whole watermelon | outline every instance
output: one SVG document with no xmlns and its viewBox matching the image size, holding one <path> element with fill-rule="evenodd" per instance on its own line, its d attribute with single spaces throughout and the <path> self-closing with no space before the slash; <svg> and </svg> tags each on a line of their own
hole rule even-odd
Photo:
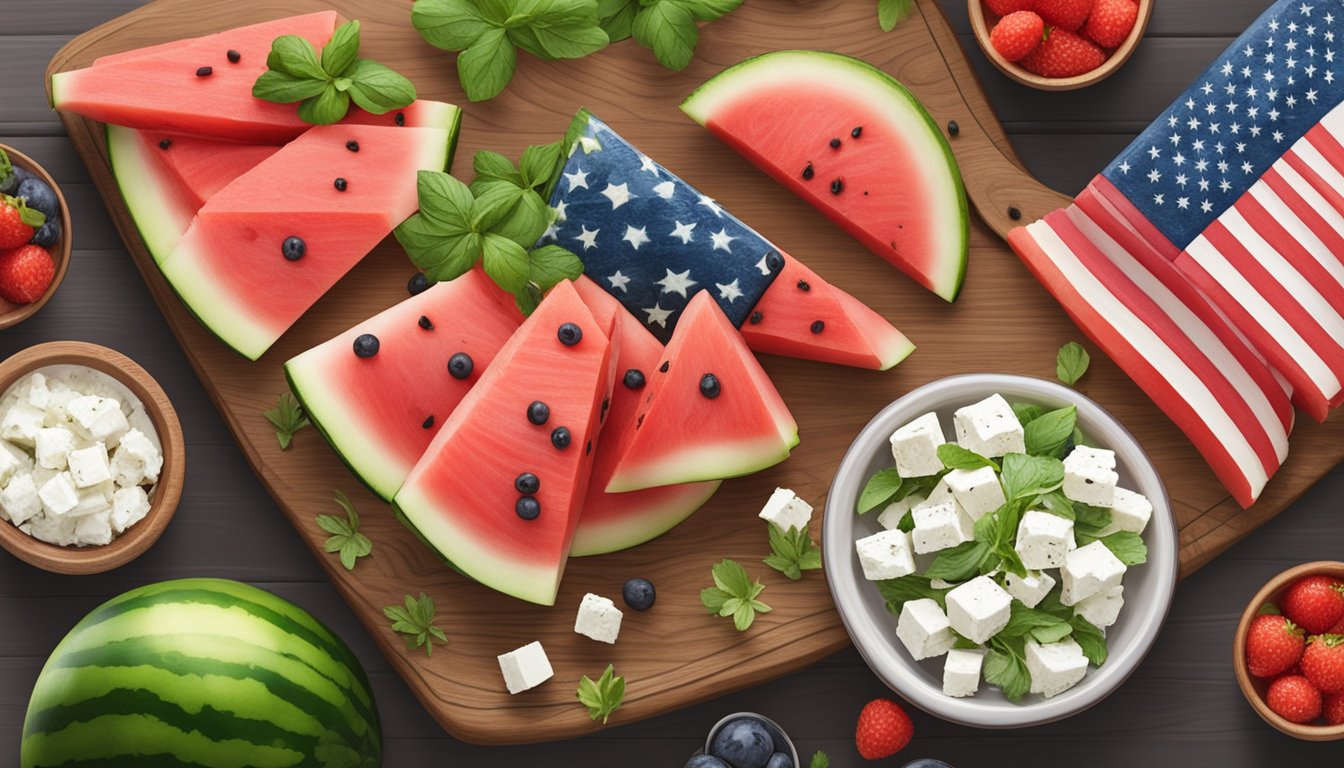
<svg viewBox="0 0 1344 768">
<path fill-rule="evenodd" d="M 355 656 L 337 636 L 304 610 L 268 592 L 232 580 L 186 579 L 159 583 L 132 590 L 96 608 L 63 639 L 44 666 L 29 703 L 21 747 L 22 768 L 61 766 L 136 768 L 372 768 L 381 765 L 382 748 L 379 718 L 367 677 Z"/>
</svg>

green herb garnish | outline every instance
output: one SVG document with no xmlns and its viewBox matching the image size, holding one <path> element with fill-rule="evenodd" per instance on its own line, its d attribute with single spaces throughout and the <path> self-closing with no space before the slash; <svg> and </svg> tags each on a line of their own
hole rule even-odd
<svg viewBox="0 0 1344 768">
<path fill-rule="evenodd" d="M 800 529 L 791 526 L 786 533 L 773 523 L 767 523 L 769 539 L 772 554 L 763 560 L 764 564 L 782 573 L 791 580 L 799 580 L 802 576 L 802 571 L 820 569 L 822 565 L 820 551 L 810 537 L 806 528 Z"/>
<path fill-rule="evenodd" d="M 878 0 L 878 18 L 881 29 L 886 32 L 892 31 L 896 25 L 910 16 L 914 9 L 915 0 Z"/>
<path fill-rule="evenodd" d="M 830 763 L 828 755 L 824 751 L 818 750 L 812 755 L 810 763 L 810 768 L 830 768 Z"/>
<path fill-rule="evenodd" d="M 359 558 L 369 555 L 372 550 L 372 543 L 366 536 L 359 532 L 360 520 L 358 513 L 345 493 L 335 488 L 335 502 L 345 513 L 345 519 L 331 515 L 321 514 L 315 518 L 319 527 L 331 535 L 324 543 L 324 551 L 331 553 L 339 553 L 341 563 L 349 571 L 353 570 Z"/>
<path fill-rule="evenodd" d="M 1140 535 L 1129 531 L 1119 531 L 1101 538 L 1100 541 L 1127 567 L 1132 567 L 1145 563 L 1147 558 L 1147 547 Z"/>
<path fill-rule="evenodd" d="M 773 608 L 757 599 L 765 587 L 758 579 L 752 582 L 744 568 L 738 563 L 730 559 L 725 559 L 711 567 L 715 586 L 703 589 L 700 594 L 702 602 L 710 613 L 723 617 L 732 616 L 737 631 L 745 631 L 753 624 L 756 613 L 769 613 Z"/>
<path fill-rule="evenodd" d="M 1071 341 L 1062 346 L 1057 355 L 1057 377 L 1065 384 L 1072 386 L 1087 372 L 1090 364 L 1090 355 L 1079 343 Z"/>
<path fill-rule="evenodd" d="M 290 392 L 285 392 L 280 395 L 274 408 L 264 411 L 263 415 L 274 427 L 281 450 L 288 450 L 292 442 L 294 433 L 310 424 L 301 406 Z"/>
<path fill-rule="evenodd" d="M 889 612 L 899 616 L 903 606 L 908 601 L 926 598 L 933 599 L 945 610 L 946 606 L 946 596 L 950 589 L 936 589 L 932 587 L 930 577 L 911 574 L 896 579 L 882 580 L 876 582 L 879 591 L 886 601 L 886 607 Z"/>
<path fill-rule="evenodd" d="M 1071 405 L 1064 408 L 1042 413 L 1024 426 L 1026 453 L 1035 456 L 1052 456 L 1060 459 L 1068 447 L 1076 426 L 1077 418 L 1076 406 Z"/>
<path fill-rule="evenodd" d="M 950 470 L 960 469 L 965 470 L 972 470 L 988 466 L 998 472 L 1000 467 L 992 461 L 955 443 L 945 443 L 937 448 L 938 459 Z"/>
<path fill-rule="evenodd" d="M 427 656 L 432 656 L 433 640 L 446 643 L 447 639 L 443 631 L 433 625 L 436 610 L 433 600 L 422 591 L 418 599 L 408 595 L 404 595 L 404 606 L 396 605 L 384 607 L 384 615 L 393 622 L 391 627 L 395 632 L 405 635 L 407 650 L 424 647 Z"/>
<path fill-rule="evenodd" d="M 604 725 L 608 722 L 609 716 L 621 706 L 625 690 L 625 679 L 614 674 L 614 666 L 609 664 L 598 680 L 594 681 L 586 675 L 581 678 L 577 691 L 577 698 L 589 711 L 591 719 L 596 720 L 600 717 Z"/>
<path fill-rule="evenodd" d="M 652 51 L 659 62 L 667 68 L 680 71 L 689 64 L 698 40 L 697 22 L 708 22 L 718 19 L 739 7 L 743 0 L 598 0 L 600 22 L 610 39 L 614 42 L 633 36 L 636 42 Z"/>
</svg>

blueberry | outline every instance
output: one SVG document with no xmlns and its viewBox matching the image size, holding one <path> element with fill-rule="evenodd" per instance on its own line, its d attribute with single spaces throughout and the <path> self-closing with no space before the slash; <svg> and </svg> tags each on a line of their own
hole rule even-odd
<svg viewBox="0 0 1344 768">
<path fill-rule="evenodd" d="M 226 57 L 230 63 L 239 63 L 241 60 L 241 54 L 238 50 L 230 49 L 226 53 Z"/>
<path fill-rule="evenodd" d="M 711 399 L 717 398 L 721 393 L 722 388 L 720 383 L 716 376 L 712 373 L 707 373 L 702 376 L 699 386 L 700 393 L 706 398 Z"/>
<path fill-rule="evenodd" d="M 515 506 L 515 511 L 518 516 L 525 520 L 534 520 L 541 514 L 541 508 L 539 502 L 534 496 L 520 496 Z"/>
<path fill-rule="evenodd" d="M 410 295 L 417 295 L 430 288 L 428 280 L 424 273 L 416 272 L 408 281 L 407 286 L 407 290 Z"/>
<path fill-rule="evenodd" d="M 774 752 L 779 752 L 788 753 L 792 751 L 791 746 L 787 739 L 781 731 L 771 723 L 760 720 L 759 722 L 771 736 L 773 748 Z"/>
<path fill-rule="evenodd" d="M 775 752 L 766 763 L 765 768 L 795 768 L 795 765 L 790 755 L 782 752 Z"/>
<path fill-rule="evenodd" d="M 551 435 L 551 441 L 554 447 L 561 450 L 568 448 L 572 440 L 572 436 L 570 430 L 563 425 L 554 429 Z"/>
<path fill-rule="evenodd" d="M 728 763 L 733 768 L 764 768 L 774 751 L 773 741 L 770 734 L 757 719 L 742 717 L 730 721 L 717 731 L 711 743 L 710 753 Z"/>
<path fill-rule="evenodd" d="M 456 379 L 463 380 L 470 376 L 474 369 L 474 361 L 467 353 L 459 352 L 452 355 L 448 362 L 448 370 L 451 376 Z"/>
<path fill-rule="evenodd" d="M 535 425 L 544 425 L 549 419 L 550 413 L 549 406 L 545 403 L 541 401 L 534 401 L 527 407 L 527 417 L 530 422 Z"/>
<path fill-rule="evenodd" d="M 918 759 L 906 764 L 903 768 L 953 768 L 949 764 L 939 760 L 933 759 L 923 758 Z"/>
<path fill-rule="evenodd" d="M 515 481 L 515 488 L 520 493 L 529 495 L 536 494 L 539 490 L 539 478 L 534 474 L 529 472 L 525 472 L 518 475 Z"/>
<path fill-rule="evenodd" d="M 642 371 L 632 368 L 626 371 L 623 378 L 624 387 L 634 390 L 642 389 L 645 385 L 645 377 Z"/>
<path fill-rule="evenodd" d="M 353 341 L 353 349 L 356 356 L 362 358 L 371 358 L 379 352 L 380 343 L 377 337 L 371 334 L 361 334 Z"/>
<path fill-rule="evenodd" d="M 47 248 L 54 246 L 61 236 L 62 230 L 61 222 L 59 218 L 49 218 L 35 233 L 29 242 Z"/>
<path fill-rule="evenodd" d="M 339 177 L 334 180 L 334 186 L 337 191 L 345 192 L 348 186 L 348 183 L 346 179 L 341 177 Z"/>
<path fill-rule="evenodd" d="M 281 247 L 282 254 L 286 260 L 297 261 L 303 258 L 306 252 L 306 244 L 304 240 L 297 236 L 290 236 L 283 241 Z"/>
<path fill-rule="evenodd" d="M 628 607 L 638 611 L 645 611 L 652 607 L 656 598 L 656 592 L 654 586 L 649 580 L 642 578 L 631 578 L 624 583 L 623 590 L 623 598 Z"/>
<path fill-rule="evenodd" d="M 685 768 L 731 768 L 728 764 L 716 757 L 709 755 L 700 754 L 694 756 L 686 763 Z"/>
<path fill-rule="evenodd" d="M 558 328 L 557 335 L 560 342 L 566 346 L 573 346 L 577 344 L 581 341 L 583 335 L 582 330 L 579 326 L 573 323 L 564 323 Z"/>
<path fill-rule="evenodd" d="M 52 188 L 41 179 L 34 177 L 29 177 L 20 181 L 15 196 L 26 200 L 28 207 L 41 211 L 48 219 L 58 217 L 59 211 L 59 204 Z"/>
</svg>

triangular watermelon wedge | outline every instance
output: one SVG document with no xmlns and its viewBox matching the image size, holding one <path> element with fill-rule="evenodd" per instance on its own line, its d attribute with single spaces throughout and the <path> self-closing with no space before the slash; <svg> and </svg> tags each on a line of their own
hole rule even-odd
<svg viewBox="0 0 1344 768">
<path fill-rule="evenodd" d="M 451 281 L 439 283 L 286 362 L 285 371 L 291 389 L 309 418 L 355 475 L 380 497 L 390 500 L 448 418 L 523 320 L 510 295 L 505 293 L 477 268 Z M 355 339 L 369 333 L 379 340 L 378 353 L 368 358 L 354 354 Z"/>
<path fill-rule="evenodd" d="M 565 568 L 591 471 L 603 402 L 609 397 L 614 369 L 609 326 L 596 321 L 568 280 L 556 286 L 498 354 L 494 362 L 459 405 L 410 474 L 392 502 L 402 517 L 424 540 L 455 567 L 485 585 L 527 601 L 552 606 Z M 532 405 L 535 401 L 546 404 L 544 420 Z M 582 333 L 576 344 L 565 343 L 574 338 L 570 323 Z"/>
<path fill-rule="evenodd" d="M 635 425 L 649 378 L 655 374 L 665 348 L 640 322 L 622 308 L 617 300 L 586 277 L 580 277 L 574 284 L 593 314 L 614 317 L 616 346 L 616 379 L 603 426 L 602 439 L 596 451 L 593 469 L 570 556 L 584 556 L 608 553 L 636 546 L 659 536 L 683 521 L 707 502 L 722 483 L 716 481 L 664 486 L 626 493 L 608 493 L 605 489 L 623 453 L 636 433 Z"/>
<path fill-rule="evenodd" d="M 643 407 L 635 419 L 635 432 L 619 461 L 605 490 L 612 492 L 626 492 L 661 486 L 727 478 L 753 473 L 783 461 L 798 442 L 797 424 L 774 386 L 745 343 L 707 292 L 700 292 L 688 304 L 658 368 L 650 375 Z"/>
</svg>

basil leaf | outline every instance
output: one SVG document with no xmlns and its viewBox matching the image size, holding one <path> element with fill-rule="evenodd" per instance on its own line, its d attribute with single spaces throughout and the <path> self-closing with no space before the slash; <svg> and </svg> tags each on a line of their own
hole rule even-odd
<svg viewBox="0 0 1344 768">
<path fill-rule="evenodd" d="M 529 282 L 537 287 L 542 291 L 546 291 L 562 281 L 577 279 L 583 272 L 583 264 L 577 255 L 561 246 L 549 244 L 534 249 L 529 252 L 530 270 Z"/>
<path fill-rule="evenodd" d="M 687 6 L 697 21 L 713 21 L 738 8 L 743 0 L 681 0 L 682 4 Z"/>
<path fill-rule="evenodd" d="M 274 40 L 266 61 L 268 69 L 280 72 L 301 79 L 310 79 L 325 82 L 328 77 L 318 61 L 317 54 L 311 42 L 297 35 L 282 35 Z"/>
<path fill-rule="evenodd" d="M 528 146 L 521 155 L 519 164 L 520 176 L 523 181 L 523 185 L 535 189 L 548 185 L 559 173 L 562 168 L 564 160 L 560 143 Z"/>
<path fill-rule="evenodd" d="M 1064 473 L 1062 462 L 1056 458 L 1032 456 L 1022 454 L 1010 453 L 1003 458 L 1001 478 L 1006 498 L 1010 500 L 1032 497 L 1054 490 L 1062 485 Z"/>
<path fill-rule="evenodd" d="M 417 173 L 417 192 L 421 213 L 430 220 L 445 227 L 445 233 L 453 233 L 471 231 L 470 218 L 474 197 L 466 185 L 448 173 L 422 170 Z"/>
<path fill-rule="evenodd" d="M 878 13 L 879 25 L 884 32 L 891 32 L 896 25 L 910 16 L 914 7 L 914 0 L 878 0 Z"/>
<path fill-rule="evenodd" d="M 1108 656 L 1105 637 L 1102 631 L 1082 617 L 1076 615 L 1071 618 L 1069 622 L 1073 628 L 1072 637 L 1078 643 L 1084 654 L 1092 664 L 1099 667 L 1104 664 Z"/>
<path fill-rule="evenodd" d="M 938 447 L 937 452 L 938 457 L 945 467 L 952 469 L 972 470 L 988 466 L 998 472 L 998 466 L 988 459 L 955 443 L 944 443 Z"/>
<path fill-rule="evenodd" d="M 1009 622 L 1001 632 L 1006 638 L 1022 637 L 1034 629 L 1055 627 L 1059 625 L 1067 625 L 1067 620 L 1051 614 L 1030 608 L 1014 598 L 1011 605 L 1011 613 Z"/>
<path fill-rule="evenodd" d="M 460 81 L 470 101 L 488 100 L 501 93 L 513 76 L 516 68 L 516 49 L 502 28 L 490 28 L 477 37 L 458 57 L 457 64 Z"/>
<path fill-rule="evenodd" d="M 481 256 L 483 244 L 482 236 L 474 232 L 464 231 L 449 233 L 422 213 L 418 213 L 411 216 L 394 230 L 395 237 L 406 251 L 412 262 L 425 271 L 426 277 L 432 282 L 442 282 L 454 279 L 470 270 Z"/>
<path fill-rule="evenodd" d="M 574 59 L 581 58 L 606 47 L 609 41 L 607 33 L 599 26 L 595 16 L 590 20 L 577 21 L 548 27 L 542 26 L 532 26 L 531 30 L 541 48 L 551 59 Z"/>
<path fill-rule="evenodd" d="M 519 244 L 505 237 L 492 233 L 484 235 L 482 246 L 482 261 L 485 272 L 501 287 L 512 294 L 520 290 L 527 284 L 529 268 L 527 251 Z"/>
<path fill-rule="evenodd" d="M 477 177 L 472 181 L 473 186 L 482 185 L 487 181 L 495 180 L 507 182 L 521 188 L 525 186 L 523 176 L 509 159 L 499 153 L 487 150 L 479 150 L 473 157 L 473 168 Z"/>
<path fill-rule="evenodd" d="M 1025 428 L 1027 424 L 1034 420 L 1044 413 L 1043 409 L 1037 405 L 1022 403 L 1012 403 L 1011 407 L 1018 419 L 1021 425 Z"/>
<path fill-rule="evenodd" d="M 685 68 L 691 60 L 699 36 L 695 18 L 689 10 L 677 3 L 664 1 L 644 6 L 633 21 L 631 33 L 639 44 L 651 49 L 659 62 L 667 68 L 679 71 Z"/>
<path fill-rule="evenodd" d="M 964 581 L 976 574 L 982 563 L 991 553 L 991 545 L 980 541 L 970 541 L 940 552 L 932 565 L 926 570 L 924 575 L 931 579 L 936 578 L 951 582 L 959 582 Z"/>
<path fill-rule="evenodd" d="M 1056 490 L 1038 496 L 1035 501 L 1031 504 L 1031 508 L 1040 509 L 1070 520 L 1076 519 L 1073 502 L 1066 497 L 1060 490 Z"/>
<path fill-rule="evenodd" d="M 475 0 L 484 18 L 497 26 L 504 26 L 514 15 L 514 10 L 518 0 Z"/>
<path fill-rule="evenodd" d="M 1061 347 L 1057 355 L 1057 377 L 1065 384 L 1072 386 L 1085 374 L 1090 365 L 1090 356 L 1086 349 L 1076 342 L 1071 341 Z"/>
<path fill-rule="evenodd" d="M 415 87 L 407 78 L 392 69 L 369 59 L 357 59 L 346 73 L 350 80 L 349 95 L 359 107 L 373 114 L 383 114 L 394 109 L 404 108 L 412 103 L 417 96 Z"/>
<path fill-rule="evenodd" d="M 412 23 L 424 39 L 435 47 L 451 51 L 465 50 L 492 26 L 483 16 L 473 0 L 416 0 L 412 7 Z"/>
<path fill-rule="evenodd" d="M 331 37 L 323 49 L 321 59 L 321 67 L 330 78 L 341 77 L 357 58 L 360 45 L 360 21 L 352 20 L 336 28 Z"/>
<path fill-rule="evenodd" d="M 857 510 L 860 515 L 865 514 L 877 508 L 886 506 L 900 489 L 903 482 L 897 468 L 889 468 L 878 472 L 869 479 L 860 495 L 857 506 Z"/>
<path fill-rule="evenodd" d="M 1123 563 L 1129 568 L 1147 562 L 1147 548 L 1140 535 L 1129 531 L 1119 531 L 1101 538 L 1100 541 Z"/>
<path fill-rule="evenodd" d="M 1065 621 L 1060 621 L 1059 623 L 1051 626 L 1033 628 L 1029 633 L 1038 643 L 1043 644 L 1058 642 L 1073 633 L 1073 626 Z"/>
<path fill-rule="evenodd" d="M 1077 546 L 1083 546 L 1097 539 L 1102 531 L 1110 525 L 1112 519 L 1110 510 L 1081 503 L 1074 503 L 1075 516 L 1074 533 Z"/>
<path fill-rule="evenodd" d="M 322 80 L 300 78 L 274 69 L 262 73 L 252 87 L 252 95 L 256 98 L 275 103 L 290 103 L 307 99 L 321 94 L 328 85 Z"/>
<path fill-rule="evenodd" d="M 640 8 L 639 0 L 598 0 L 598 11 L 599 23 L 607 34 L 610 42 L 614 43 L 631 37 L 633 22 Z"/>
<path fill-rule="evenodd" d="M 897 529 L 905 533 L 909 533 L 914 530 L 913 510 L 907 510 L 900 520 L 898 522 Z"/>
<path fill-rule="evenodd" d="M 337 89 L 334 84 L 327 84 L 321 93 L 316 96 L 306 99 L 300 103 L 298 114 L 301 120 L 314 125 L 323 125 L 335 123 L 342 119 L 348 111 L 350 98 L 348 94 Z"/>
<path fill-rule="evenodd" d="M 946 607 L 946 596 L 950 589 L 936 589 L 932 587 L 930 578 L 913 574 L 894 579 L 876 581 L 877 588 L 886 602 L 886 609 L 894 615 L 899 615 L 904 604 L 908 601 L 925 598 L 934 599 L 944 611 Z"/>
<path fill-rule="evenodd" d="M 1067 407 L 1047 412 L 1027 424 L 1024 429 L 1026 452 L 1034 456 L 1049 456 L 1061 459 L 1061 450 L 1070 439 L 1075 429 L 1077 418 L 1076 406 L 1071 405 Z"/>
</svg>

